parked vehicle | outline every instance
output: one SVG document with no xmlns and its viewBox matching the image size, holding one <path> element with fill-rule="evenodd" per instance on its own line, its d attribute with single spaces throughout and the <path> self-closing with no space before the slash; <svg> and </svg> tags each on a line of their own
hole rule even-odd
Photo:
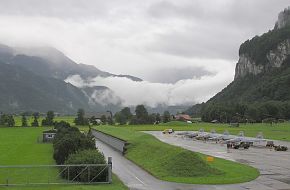
<svg viewBox="0 0 290 190">
<path fill-rule="evenodd" d="M 161 133 L 166 134 L 170 134 L 174 133 L 174 130 L 172 129 L 166 129 Z"/>
<path fill-rule="evenodd" d="M 285 146 L 279 146 L 281 145 L 277 146 L 274 146 L 276 151 L 286 151 L 289 149 Z"/>
</svg>

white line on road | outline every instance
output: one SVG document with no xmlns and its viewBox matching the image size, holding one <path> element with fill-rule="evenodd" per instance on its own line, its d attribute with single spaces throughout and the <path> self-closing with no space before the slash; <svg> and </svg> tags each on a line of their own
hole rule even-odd
<svg viewBox="0 0 290 190">
<path fill-rule="evenodd" d="M 144 185 L 147 185 L 145 183 L 136 176 L 135 177 L 136 179 Z"/>
</svg>

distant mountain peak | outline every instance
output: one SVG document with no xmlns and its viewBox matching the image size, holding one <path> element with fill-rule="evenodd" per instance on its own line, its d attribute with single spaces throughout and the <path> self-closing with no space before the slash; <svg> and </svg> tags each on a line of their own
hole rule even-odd
<svg viewBox="0 0 290 190">
<path fill-rule="evenodd" d="M 280 29 L 282 28 L 290 25 L 290 7 L 287 8 L 286 8 L 281 12 L 279 13 L 277 23 L 276 21 L 275 27 L 276 29 Z"/>
</svg>

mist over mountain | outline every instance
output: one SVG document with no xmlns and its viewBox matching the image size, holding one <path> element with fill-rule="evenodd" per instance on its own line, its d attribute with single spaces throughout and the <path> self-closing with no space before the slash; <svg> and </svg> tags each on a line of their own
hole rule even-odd
<svg viewBox="0 0 290 190">
<path fill-rule="evenodd" d="M 128 75 L 117 75 L 102 71 L 93 66 L 82 64 L 77 64 L 62 53 L 56 49 L 48 47 L 28 48 L 13 48 L 0 44 L 0 78 L 1 82 L 0 89 L 0 111 L 11 112 L 36 111 L 46 112 L 48 110 L 53 110 L 57 112 L 68 114 L 73 113 L 79 108 L 82 108 L 92 112 L 110 110 L 115 111 L 121 108 L 120 101 L 108 87 L 100 86 L 81 88 L 76 87 L 71 84 L 64 81 L 67 77 L 77 74 L 86 80 L 95 77 L 115 77 L 126 78 L 135 81 L 142 81 L 142 79 Z"/>
</svg>

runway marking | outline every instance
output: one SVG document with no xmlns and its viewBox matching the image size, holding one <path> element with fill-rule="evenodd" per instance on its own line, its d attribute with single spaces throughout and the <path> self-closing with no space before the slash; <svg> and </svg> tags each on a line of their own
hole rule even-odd
<svg viewBox="0 0 290 190">
<path fill-rule="evenodd" d="M 144 185 L 147 185 L 145 183 L 136 176 L 135 177 L 136 179 Z"/>
<path fill-rule="evenodd" d="M 136 176 L 135 176 L 134 172 L 133 172 L 129 170 L 125 171 L 132 177 L 138 180 L 141 184 L 138 185 L 141 185 L 146 186 L 146 184 Z"/>
</svg>

